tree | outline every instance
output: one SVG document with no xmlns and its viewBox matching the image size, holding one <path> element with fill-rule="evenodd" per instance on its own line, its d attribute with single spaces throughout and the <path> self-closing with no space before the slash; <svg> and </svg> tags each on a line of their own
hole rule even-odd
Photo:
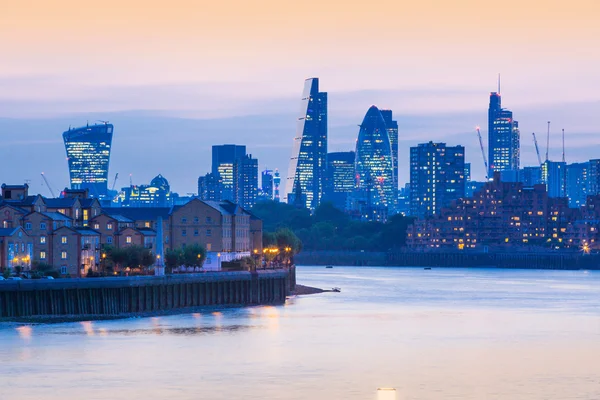
<svg viewBox="0 0 600 400">
<path fill-rule="evenodd" d="M 286 229 L 281 229 L 276 232 L 276 239 L 278 248 L 283 251 L 287 248 L 291 248 L 291 253 L 295 254 L 299 253 L 302 248 L 302 244 L 299 238 L 289 229 L 285 228 Z"/>
<path fill-rule="evenodd" d="M 111 260 L 118 268 L 123 268 L 123 265 L 128 261 L 128 257 L 127 252 L 123 249 L 111 247 L 106 250 L 107 258 Z"/>
<path fill-rule="evenodd" d="M 201 267 L 206 259 L 206 251 L 204 247 L 198 244 L 186 245 L 182 250 L 183 254 L 183 263 L 187 266 Z"/>
<path fill-rule="evenodd" d="M 140 246 L 130 246 L 125 249 L 127 256 L 127 263 L 130 268 L 138 268 L 142 265 L 143 252 L 146 250 Z"/>
<path fill-rule="evenodd" d="M 165 258 L 164 263 L 170 273 L 174 268 L 175 268 L 182 264 L 182 254 L 181 250 L 177 249 L 168 249 L 165 253 Z"/>
<path fill-rule="evenodd" d="M 145 249 L 142 253 L 141 265 L 146 269 L 152 265 L 154 264 L 155 259 L 151 251 L 147 249 Z"/>
</svg>

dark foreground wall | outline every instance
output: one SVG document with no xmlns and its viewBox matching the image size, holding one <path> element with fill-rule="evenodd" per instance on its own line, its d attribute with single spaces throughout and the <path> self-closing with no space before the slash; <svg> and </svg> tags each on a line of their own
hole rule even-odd
<svg viewBox="0 0 600 400">
<path fill-rule="evenodd" d="M 295 286 L 295 269 L 279 270 L 251 272 L 220 272 L 152 277 L 94 278 L 45 280 L 0 281 L 0 318 L 13 318 L 55 316 L 115 316 L 136 313 L 167 311 L 201 306 L 224 305 L 250 305 L 283 303 L 286 297 Z"/>
</svg>

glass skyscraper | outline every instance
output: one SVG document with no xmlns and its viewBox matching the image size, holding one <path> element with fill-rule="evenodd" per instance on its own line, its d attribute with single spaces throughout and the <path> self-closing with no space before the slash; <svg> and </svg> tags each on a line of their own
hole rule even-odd
<svg viewBox="0 0 600 400">
<path fill-rule="evenodd" d="M 212 146 L 212 168 L 211 173 L 219 177 L 221 188 L 221 200 L 227 200 L 236 202 L 235 185 L 234 166 L 236 161 L 246 156 L 246 146 L 240 145 L 227 144 L 225 145 L 216 145 Z"/>
<path fill-rule="evenodd" d="M 327 143 L 327 92 L 319 92 L 319 78 L 309 78 L 305 82 L 301 103 L 301 110 L 297 122 L 297 126 L 286 184 L 286 194 L 288 203 L 299 203 L 293 201 L 299 183 L 300 191 L 307 208 L 315 208 L 319 205 L 322 196 L 326 169 Z"/>
<path fill-rule="evenodd" d="M 386 124 L 380 111 L 375 105 L 368 110 L 360 127 L 356 148 L 356 156 L 355 167 L 357 195 L 365 199 L 368 206 L 383 206 L 388 208 L 388 213 L 392 214 L 396 201 L 395 197 L 397 192 L 394 188 L 395 180 L 393 166 L 392 152 Z"/>
<path fill-rule="evenodd" d="M 394 182 L 394 187 L 397 191 L 398 187 L 398 151 L 399 153 L 398 144 L 398 125 L 397 121 L 393 120 L 393 115 L 392 110 L 380 110 L 386 124 L 389 139 L 391 148 L 393 165 L 395 184 Z"/>
<path fill-rule="evenodd" d="M 332 203 L 337 208 L 341 210 L 345 210 L 347 206 L 347 198 L 355 190 L 355 152 L 335 152 L 327 154 L 327 170 L 324 195 L 324 200 Z"/>
<path fill-rule="evenodd" d="M 114 126 L 108 123 L 101 124 L 71 129 L 63 133 L 63 138 L 66 150 L 70 176 L 71 189 L 88 189 L 91 196 L 98 197 L 103 197 L 107 195 L 108 189 L 108 173 L 112 139 Z"/>
<path fill-rule="evenodd" d="M 501 96 L 499 92 L 492 92 L 490 95 L 490 101 L 488 113 L 488 149 L 489 167 L 488 176 L 492 177 L 495 171 L 504 171 L 508 170 L 517 171 L 519 167 L 520 155 L 520 134 L 518 126 L 518 122 L 514 120 L 512 111 L 502 108 L 501 103 Z"/>
</svg>

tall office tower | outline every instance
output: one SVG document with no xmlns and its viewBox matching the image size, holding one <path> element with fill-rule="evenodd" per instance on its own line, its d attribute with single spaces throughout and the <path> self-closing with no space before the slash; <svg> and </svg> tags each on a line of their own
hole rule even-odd
<svg viewBox="0 0 600 400">
<path fill-rule="evenodd" d="M 410 166 L 411 214 L 420 218 L 438 213 L 441 208 L 449 205 L 452 201 L 465 196 L 465 179 L 464 146 L 448 146 L 444 143 L 437 143 L 429 142 L 410 148 L 411 162 Z"/>
<path fill-rule="evenodd" d="M 589 160 L 588 181 L 588 195 L 595 195 L 600 194 L 600 159 Z"/>
<path fill-rule="evenodd" d="M 69 168 L 71 189 L 88 189 L 91 196 L 100 197 L 106 197 L 108 190 L 108 173 L 112 139 L 114 126 L 106 122 L 102 124 L 70 129 L 62 134 L 66 150 Z"/>
<path fill-rule="evenodd" d="M 371 106 L 367 112 L 360 127 L 356 148 L 355 174 L 357 195 L 365 199 L 368 206 L 387 206 L 389 215 L 394 214 L 397 201 L 397 190 L 394 190 L 394 182 L 392 153 L 386 125 L 381 113 L 376 106 Z"/>
<path fill-rule="evenodd" d="M 341 210 L 346 210 L 348 196 L 355 190 L 355 152 L 335 152 L 327 154 L 327 171 L 325 183 L 323 201 L 331 202 L 335 207 Z"/>
<path fill-rule="evenodd" d="M 398 164 L 398 155 L 399 151 L 398 136 L 398 122 L 393 120 L 393 115 L 392 110 L 380 110 L 386 124 L 389 139 L 391 148 L 393 165 L 394 177 L 394 187 L 397 191 L 398 187 L 398 171 L 399 173 Z"/>
<path fill-rule="evenodd" d="M 240 159 L 246 156 L 246 146 L 240 145 L 216 145 L 212 147 L 212 174 L 218 175 L 220 178 L 222 190 L 221 199 L 236 202 L 235 190 L 234 167 L 236 160 Z"/>
<path fill-rule="evenodd" d="M 537 166 L 530 166 L 519 169 L 518 176 L 518 182 L 522 182 L 524 186 L 529 187 L 542 183 L 541 174 L 541 167 Z"/>
<path fill-rule="evenodd" d="M 258 193 L 258 160 L 249 155 L 247 155 L 242 158 L 237 159 L 234 165 L 234 184 L 235 202 L 246 209 L 252 208 L 256 202 L 256 200 Z"/>
<path fill-rule="evenodd" d="M 569 207 L 574 208 L 578 208 L 586 204 L 588 193 L 588 184 L 589 162 L 582 163 L 574 163 L 566 166 L 566 194 L 569 200 Z"/>
<path fill-rule="evenodd" d="M 280 187 L 281 179 L 279 171 L 276 169 L 274 173 L 273 181 L 274 187 L 274 201 L 279 202 L 280 200 Z"/>
<path fill-rule="evenodd" d="M 201 200 L 222 201 L 222 185 L 219 174 L 209 173 L 204 176 L 200 176 L 198 179 L 198 196 Z"/>
<path fill-rule="evenodd" d="M 471 163 L 465 163 L 464 173 L 465 191 L 465 197 L 467 192 L 469 183 L 471 180 Z"/>
<path fill-rule="evenodd" d="M 541 167 L 541 182 L 547 186 L 548 197 L 566 197 L 566 162 L 545 161 Z"/>
<path fill-rule="evenodd" d="M 489 168 L 488 175 L 492 178 L 494 171 L 518 170 L 520 159 L 520 134 L 517 121 L 514 121 L 512 111 L 502 108 L 500 91 L 490 93 L 490 101 L 488 115 L 488 132 Z"/>
<path fill-rule="evenodd" d="M 261 178 L 261 185 L 262 193 L 266 201 L 267 200 L 272 200 L 274 192 L 273 171 L 269 169 L 262 171 Z"/>
<path fill-rule="evenodd" d="M 323 192 L 323 181 L 325 177 L 327 149 L 327 92 L 319 92 L 319 78 L 306 79 L 301 102 L 301 110 L 297 122 L 297 127 L 287 176 L 285 193 L 288 197 L 297 191 L 296 181 L 299 181 L 301 191 L 306 200 L 306 207 L 313 209 L 319 205 Z M 291 203 L 289 197 L 287 203 Z"/>
<path fill-rule="evenodd" d="M 397 212 L 405 216 L 410 214 L 410 185 L 408 182 L 405 186 L 399 189 L 398 203 L 398 207 Z"/>
</svg>

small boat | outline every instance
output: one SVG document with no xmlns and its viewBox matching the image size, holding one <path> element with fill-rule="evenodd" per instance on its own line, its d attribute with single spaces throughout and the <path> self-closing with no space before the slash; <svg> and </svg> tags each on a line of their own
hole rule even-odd
<svg viewBox="0 0 600 400">
<path fill-rule="evenodd" d="M 341 288 L 337 287 L 333 287 L 335 288 L 332 288 L 332 292 L 341 292 Z"/>
<path fill-rule="evenodd" d="M 430 270 L 433 268 L 429 267 L 425 267 L 424 270 Z"/>
<path fill-rule="evenodd" d="M 331 265 L 327 265 L 326 268 L 333 268 L 333 266 Z"/>
</svg>

